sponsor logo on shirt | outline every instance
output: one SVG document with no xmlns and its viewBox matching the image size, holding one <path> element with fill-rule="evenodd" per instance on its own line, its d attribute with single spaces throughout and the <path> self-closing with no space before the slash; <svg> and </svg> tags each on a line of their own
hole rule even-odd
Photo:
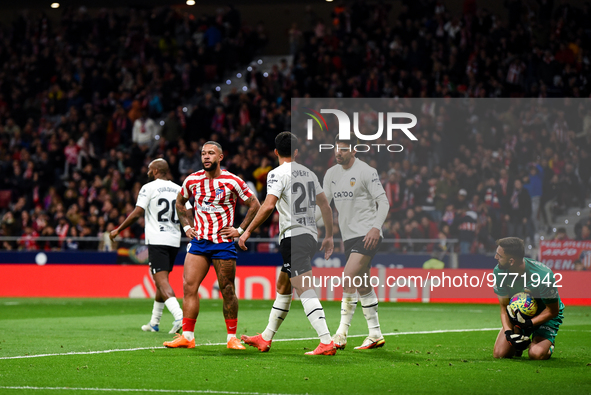
<svg viewBox="0 0 591 395">
<path fill-rule="evenodd" d="M 205 205 L 203 205 L 195 204 L 195 209 L 198 210 L 209 213 L 222 212 L 223 212 L 223 209 L 221 208 L 217 208 L 214 206 L 210 205 L 210 203 L 205 203 Z"/>
<path fill-rule="evenodd" d="M 353 198 L 354 194 L 353 192 L 349 191 L 343 191 L 339 192 L 335 192 L 334 191 L 333 196 L 335 199 L 340 198 Z"/>
</svg>

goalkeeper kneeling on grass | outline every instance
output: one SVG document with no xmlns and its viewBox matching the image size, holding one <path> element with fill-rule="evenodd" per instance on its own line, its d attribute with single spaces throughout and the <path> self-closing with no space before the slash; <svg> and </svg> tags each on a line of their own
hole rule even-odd
<svg viewBox="0 0 591 395">
<path fill-rule="evenodd" d="M 514 356 L 521 356 L 524 351 L 529 348 L 528 353 L 530 359 L 539 360 L 549 359 L 554 351 L 555 340 L 559 327 L 562 323 L 564 306 L 558 294 L 558 289 L 554 274 L 549 268 L 542 263 L 532 259 L 524 257 L 524 241 L 515 237 L 509 237 L 498 240 L 495 258 L 499 264 L 494 268 L 495 283 L 494 290 L 499 299 L 502 328 L 497 337 L 492 355 L 496 358 L 510 358 Z M 530 317 L 517 310 L 509 309 L 510 297 L 521 292 L 529 293 L 535 300 L 538 306 L 536 314 Z"/>
</svg>

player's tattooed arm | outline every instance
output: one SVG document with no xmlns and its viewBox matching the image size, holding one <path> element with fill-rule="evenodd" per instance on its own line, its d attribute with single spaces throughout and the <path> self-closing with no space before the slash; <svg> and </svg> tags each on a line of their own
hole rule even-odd
<svg viewBox="0 0 591 395">
<path fill-rule="evenodd" d="M 259 209 L 260 204 L 257 198 L 253 195 L 243 203 L 249 207 L 246 215 L 244 220 L 241 224 L 239 228 L 243 230 L 247 229 L 248 225 L 249 225 Z M 232 239 L 240 237 L 244 232 L 240 233 L 239 229 L 235 228 L 232 226 L 227 226 L 220 230 L 219 234 L 224 237 Z"/>
<path fill-rule="evenodd" d="M 183 229 L 187 226 L 191 227 L 185 231 L 186 235 L 191 239 L 196 236 L 196 231 L 194 228 L 192 213 L 190 211 L 186 206 L 188 199 L 184 197 L 182 193 L 179 191 L 176 201 L 175 206 L 179 220 Z"/>
<path fill-rule="evenodd" d="M 240 226 L 243 229 L 247 229 L 250 224 L 255 217 L 261 205 L 257 197 L 253 195 L 246 200 L 244 204 L 249 207 L 244 219 Z"/>
</svg>

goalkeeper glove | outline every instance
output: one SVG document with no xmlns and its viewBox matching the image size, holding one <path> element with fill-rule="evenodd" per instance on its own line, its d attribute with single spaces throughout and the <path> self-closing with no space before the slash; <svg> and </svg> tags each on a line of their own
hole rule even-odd
<svg viewBox="0 0 591 395">
<path fill-rule="evenodd" d="M 520 311 L 514 312 L 508 305 L 506 309 L 511 322 L 514 326 L 519 328 L 521 333 L 522 333 L 533 328 L 533 324 L 530 318 L 523 317 Z"/>
<path fill-rule="evenodd" d="M 530 337 L 515 333 L 511 330 L 505 331 L 506 340 L 518 351 L 522 351 L 528 348 L 531 343 Z"/>
</svg>

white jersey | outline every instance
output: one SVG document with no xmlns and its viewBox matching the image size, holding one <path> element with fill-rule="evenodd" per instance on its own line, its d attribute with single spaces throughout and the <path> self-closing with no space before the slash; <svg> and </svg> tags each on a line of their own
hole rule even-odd
<svg viewBox="0 0 591 395">
<path fill-rule="evenodd" d="M 353 165 L 345 170 L 342 165 L 335 165 L 328 170 L 325 176 L 323 186 L 329 202 L 333 199 L 338 213 L 338 223 L 343 240 L 348 240 L 358 237 L 364 237 L 374 225 L 377 212 L 376 199 L 385 193 L 376 170 L 359 159 L 355 158 Z M 380 236 L 384 236 L 380 226 Z"/>
<path fill-rule="evenodd" d="M 317 240 L 317 229 L 315 219 L 316 196 L 323 192 L 317 177 L 314 173 L 304 166 L 293 161 L 291 162 L 286 162 L 269 172 L 267 176 L 267 194 L 275 195 L 278 199 L 276 206 L 279 213 L 279 217 L 280 239 L 305 234 L 310 234 Z"/>
<path fill-rule="evenodd" d="M 180 222 L 175 209 L 176 199 L 181 187 L 171 181 L 157 179 L 144 185 L 140 191 L 137 200 L 136 206 L 143 208 L 145 211 L 145 243 L 148 245 L 165 245 L 175 247 L 180 247 L 181 237 Z"/>
</svg>

